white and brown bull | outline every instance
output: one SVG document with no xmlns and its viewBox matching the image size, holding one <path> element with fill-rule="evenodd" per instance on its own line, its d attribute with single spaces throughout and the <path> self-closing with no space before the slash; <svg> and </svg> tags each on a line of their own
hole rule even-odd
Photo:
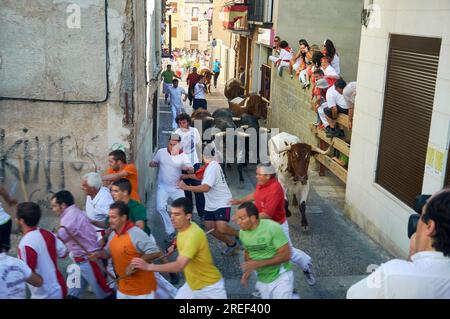
<svg viewBox="0 0 450 319">
<path fill-rule="evenodd" d="M 311 156 L 315 156 L 318 154 L 328 154 L 332 146 L 326 151 L 318 149 L 318 148 L 305 143 L 302 143 L 298 137 L 285 132 L 283 132 L 274 136 L 270 139 L 268 144 L 270 160 L 271 164 L 276 168 L 278 179 L 284 189 L 289 205 L 294 205 L 294 196 L 298 205 L 301 216 L 301 225 L 304 230 L 308 230 L 308 222 L 306 216 L 306 202 L 308 195 L 310 186 L 308 178 L 308 168 Z"/>
</svg>

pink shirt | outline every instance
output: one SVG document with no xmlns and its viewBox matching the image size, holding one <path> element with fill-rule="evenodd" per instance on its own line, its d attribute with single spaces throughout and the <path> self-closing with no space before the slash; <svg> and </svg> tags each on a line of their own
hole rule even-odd
<svg viewBox="0 0 450 319">
<path fill-rule="evenodd" d="M 85 212 L 80 210 L 76 205 L 72 205 L 65 209 L 61 216 L 60 225 L 66 227 L 72 236 L 76 238 L 81 245 L 90 253 L 101 249 L 97 241 L 97 235 L 94 226 L 92 225 Z M 58 236 L 65 244 L 74 257 L 85 257 L 86 253 L 67 233 L 67 231 L 63 228 L 58 229 Z"/>
</svg>

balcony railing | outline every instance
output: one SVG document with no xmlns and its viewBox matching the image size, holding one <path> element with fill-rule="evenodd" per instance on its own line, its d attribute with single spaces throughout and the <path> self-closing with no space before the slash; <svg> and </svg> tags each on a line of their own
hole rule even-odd
<svg viewBox="0 0 450 319">
<path fill-rule="evenodd" d="M 267 24 L 272 23 L 273 0 L 252 0 L 247 2 L 248 8 L 248 20 L 250 24 Z"/>
</svg>

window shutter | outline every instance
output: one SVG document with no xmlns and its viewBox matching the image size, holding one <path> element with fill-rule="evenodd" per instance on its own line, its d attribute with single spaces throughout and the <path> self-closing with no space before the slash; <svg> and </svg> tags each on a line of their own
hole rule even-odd
<svg viewBox="0 0 450 319">
<path fill-rule="evenodd" d="M 391 35 L 389 53 L 383 112 L 376 182 L 412 208 L 414 205 L 415 197 L 421 194 L 434 98 L 441 39 L 399 35 Z"/>
</svg>

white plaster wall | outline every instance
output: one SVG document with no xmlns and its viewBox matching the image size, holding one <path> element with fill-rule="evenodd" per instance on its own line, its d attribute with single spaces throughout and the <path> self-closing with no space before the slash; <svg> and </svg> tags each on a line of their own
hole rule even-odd
<svg viewBox="0 0 450 319">
<path fill-rule="evenodd" d="M 354 120 L 346 197 L 346 213 L 370 235 L 393 253 L 406 258 L 410 244 L 406 234 L 408 219 L 413 210 L 374 182 L 377 162 L 383 105 L 389 41 L 389 33 L 442 38 L 442 43 L 429 140 L 428 145 L 447 155 L 449 145 L 450 95 L 450 1 L 444 0 L 423 1 L 417 0 L 374 0 L 375 8 L 380 8 L 378 22 L 374 28 L 362 28 L 357 80 L 358 84 Z M 425 173 L 423 187 L 423 193 L 432 193 L 443 187 L 446 158 L 442 171 L 438 173 L 424 167 Z"/>
</svg>

